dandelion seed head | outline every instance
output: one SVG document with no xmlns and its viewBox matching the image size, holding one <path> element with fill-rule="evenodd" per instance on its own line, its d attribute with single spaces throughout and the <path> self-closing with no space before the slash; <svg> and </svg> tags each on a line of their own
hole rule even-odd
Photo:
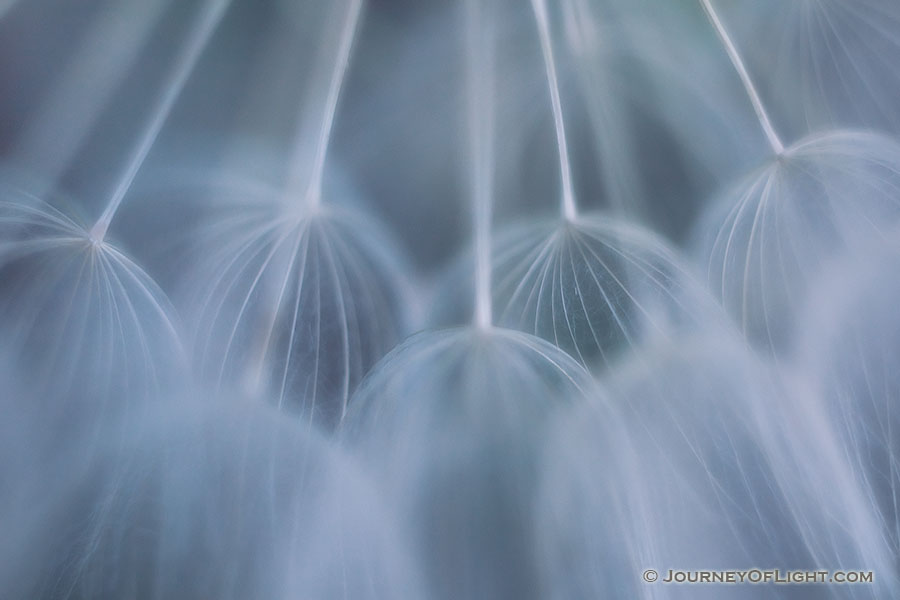
<svg viewBox="0 0 900 600">
<path fill-rule="evenodd" d="M 694 321 L 705 308 L 680 258 L 662 239 L 642 228 L 597 215 L 584 215 L 570 221 L 546 221 L 515 226 L 499 233 L 494 243 L 492 260 L 494 311 L 498 325 L 538 336 L 561 348 L 593 371 L 601 372 L 649 335 L 664 335 L 677 327 Z M 459 284 L 468 263 L 463 263 L 447 276 L 446 290 L 456 292 L 441 301 L 433 317 L 437 322 L 458 321 L 459 297 L 466 289 Z"/>
<path fill-rule="evenodd" d="M 710 287 L 729 313 L 756 344 L 778 353 L 788 345 L 792 318 L 807 299 L 809 283 L 830 259 L 854 248 L 874 237 L 883 237 L 900 216 L 900 146 L 888 137 L 864 132 L 838 131 L 806 138 L 786 149 L 784 156 L 770 162 L 729 190 L 711 206 L 699 227 L 699 254 L 705 266 Z"/>
<path fill-rule="evenodd" d="M 545 434 L 558 411 L 569 404 L 586 401 L 595 385 L 585 370 L 557 348 L 534 336 L 497 328 L 470 327 L 417 334 L 395 349 L 376 366 L 355 394 L 341 430 L 345 440 L 359 456 L 415 533 L 413 551 L 424 557 L 423 570 L 435 597 L 532 597 L 539 592 L 537 566 L 533 561 L 532 500 L 538 476 L 538 458 Z"/>
<path fill-rule="evenodd" d="M 45 203 L 23 195 L 23 201 L 9 200 L 0 203 L 0 275 L 4 282 L 0 304 L 4 337 L 16 351 L 19 366 L 50 409 L 62 401 L 69 409 L 53 415 L 79 422 L 105 418 L 103 412 L 113 410 L 112 397 L 129 398 L 128 406 L 138 406 L 158 389 L 176 381 L 182 374 L 184 356 L 173 312 L 163 292 L 137 264 L 110 242 L 93 239 L 83 224 Z"/>
<path fill-rule="evenodd" d="M 196 336 L 201 371 L 213 382 L 238 384 L 249 393 L 258 393 L 274 399 L 278 406 L 295 412 L 308 421 L 331 428 L 342 416 L 351 393 L 368 369 L 401 338 L 407 326 L 407 281 L 400 254 L 376 222 L 355 212 L 325 204 L 311 212 L 294 209 L 281 194 L 263 194 L 238 199 L 239 204 L 212 222 L 198 243 L 205 251 L 191 284 L 199 281 L 202 294 L 191 301 L 198 325 Z"/>
</svg>

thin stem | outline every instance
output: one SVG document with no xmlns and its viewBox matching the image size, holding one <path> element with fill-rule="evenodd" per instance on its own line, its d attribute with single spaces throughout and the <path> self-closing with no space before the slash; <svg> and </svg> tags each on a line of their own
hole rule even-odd
<svg viewBox="0 0 900 600">
<path fill-rule="evenodd" d="M 467 118 L 472 170 L 470 174 L 471 194 L 473 208 L 475 247 L 475 325 L 480 328 L 489 328 L 492 324 L 491 280 L 491 215 L 492 211 L 494 123 L 493 104 L 493 77 L 492 20 L 484 18 L 481 2 L 486 0 L 466 0 L 467 63 Z"/>
<path fill-rule="evenodd" d="M 183 52 L 175 67 L 160 99 L 153 111 L 151 119 L 139 143 L 135 149 L 121 178 L 103 213 L 90 231 L 91 239 L 98 243 L 102 242 L 110 224 L 160 132 L 174 104 L 184 87 L 189 76 L 203 52 L 212 34 L 225 12 L 230 0 L 208 0 L 199 17 L 197 25 L 187 41 Z"/>
<path fill-rule="evenodd" d="M 780 156 L 784 151 L 784 145 L 774 129 L 768 114 L 735 45 L 712 5 L 711 0 L 700 0 L 708 19 L 714 28 L 743 84 L 746 92 L 749 97 L 761 126 L 774 153 Z"/>
<path fill-rule="evenodd" d="M 351 51 L 362 9 L 362 0 L 350 0 L 350 6 L 341 31 L 336 61 L 332 72 L 325 104 L 325 110 L 319 131 L 311 174 L 305 195 L 305 202 L 308 207 L 315 208 L 321 203 L 321 195 L 325 160 L 331 136 L 337 106 L 348 65 Z M 297 176 L 296 170 L 291 179 L 296 180 Z M 291 184 L 288 189 L 294 189 Z"/>
<path fill-rule="evenodd" d="M 554 120 L 560 165 L 562 192 L 561 210 L 563 218 L 570 221 L 576 218 L 577 210 L 572 181 L 571 171 L 560 97 L 558 80 L 549 29 L 549 21 L 546 0 L 532 0 L 532 5 L 536 18 L 543 57 L 545 64 Z"/>
</svg>

